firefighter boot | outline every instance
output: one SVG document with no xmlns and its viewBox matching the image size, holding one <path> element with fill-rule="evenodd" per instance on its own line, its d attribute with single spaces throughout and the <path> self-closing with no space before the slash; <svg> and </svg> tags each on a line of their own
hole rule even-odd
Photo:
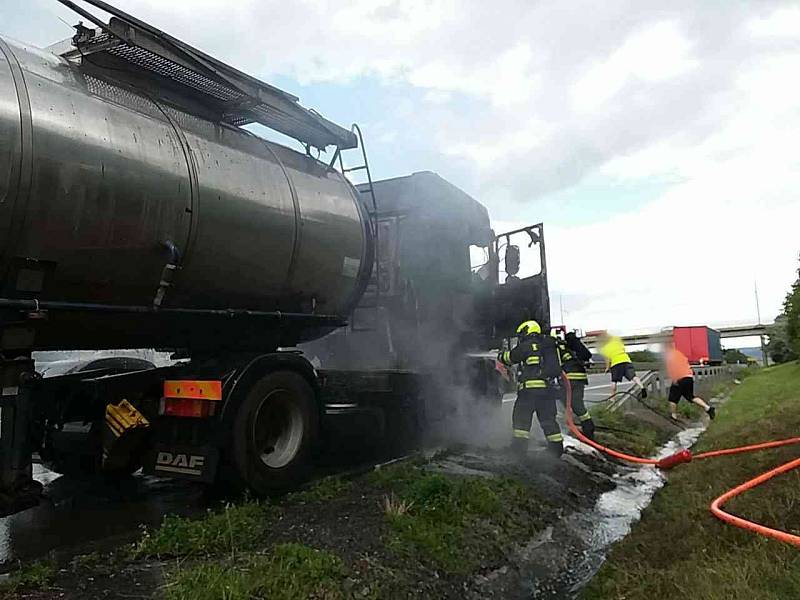
<svg viewBox="0 0 800 600">
<path fill-rule="evenodd" d="M 581 423 L 581 428 L 584 435 L 589 439 L 594 440 L 595 426 L 592 419 L 590 418 Z"/>
<path fill-rule="evenodd" d="M 520 458 L 524 457 L 527 453 L 529 442 L 528 444 L 528 439 L 517 437 L 513 437 L 511 444 L 511 450 L 514 455 Z"/>
<path fill-rule="evenodd" d="M 557 441 L 547 441 L 547 452 L 555 457 L 559 457 L 564 453 L 563 440 Z"/>
<path fill-rule="evenodd" d="M 546 434 L 547 446 L 547 452 L 554 456 L 557 457 L 560 457 L 564 450 L 563 443 L 563 435 L 559 432 L 547 435 Z"/>
</svg>

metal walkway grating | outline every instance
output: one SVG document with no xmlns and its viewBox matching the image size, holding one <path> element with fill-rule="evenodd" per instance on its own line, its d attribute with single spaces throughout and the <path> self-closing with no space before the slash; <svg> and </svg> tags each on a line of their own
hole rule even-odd
<svg viewBox="0 0 800 600">
<path fill-rule="evenodd" d="M 198 73 L 142 48 L 125 44 L 109 48 L 107 52 L 141 68 L 169 79 L 225 102 L 245 99 L 245 94 L 221 85 Z"/>
<path fill-rule="evenodd" d="M 89 60 L 92 75 L 141 88 L 150 94 L 193 114 L 216 114 L 219 120 L 237 127 L 256 122 L 295 139 L 307 146 L 324 149 L 332 145 L 341 149 L 356 148 L 358 143 L 356 135 L 300 105 L 295 96 L 250 76 L 121 11 L 101 0 L 83 0 L 87 4 L 113 15 L 107 24 L 70 0 L 58 0 L 96 25 L 97 29 L 89 29 L 79 24 L 73 42 L 74 49 L 62 54 L 67 59 Z M 106 61 L 92 59 L 107 56 Z M 165 88 L 172 88 L 168 95 Z"/>
</svg>

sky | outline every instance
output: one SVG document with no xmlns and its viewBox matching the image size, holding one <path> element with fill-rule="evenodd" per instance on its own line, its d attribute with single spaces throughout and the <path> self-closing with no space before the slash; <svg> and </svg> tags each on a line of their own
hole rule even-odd
<svg viewBox="0 0 800 600">
<path fill-rule="evenodd" d="M 713 0 L 571 2 L 516 0 L 228 0 L 222 9 L 219 0 L 116 0 L 118 7 L 249 73 L 299 96 L 302 103 L 340 124 L 361 124 L 375 179 L 428 170 L 436 172 L 487 205 L 497 231 L 544 222 L 554 323 L 563 317 L 569 327 L 625 333 L 659 329 L 668 325 L 753 323 L 757 320 L 755 289 L 757 285 L 762 323 L 773 320 L 798 269 L 800 208 L 800 83 L 800 5 L 796 2 Z M 41 47 L 69 36 L 77 17 L 53 0 L 1 0 L 0 33 Z"/>
</svg>

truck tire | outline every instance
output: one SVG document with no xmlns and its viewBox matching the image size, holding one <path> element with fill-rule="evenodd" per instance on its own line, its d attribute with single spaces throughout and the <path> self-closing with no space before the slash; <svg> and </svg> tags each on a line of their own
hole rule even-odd
<svg viewBox="0 0 800 600">
<path fill-rule="evenodd" d="M 300 375 L 291 371 L 277 371 L 268 374 L 255 382 L 239 407 L 233 424 L 232 455 L 234 466 L 241 481 L 258 495 L 266 495 L 291 488 L 303 482 L 309 474 L 313 451 L 318 436 L 319 418 L 314 392 L 308 382 Z"/>
</svg>

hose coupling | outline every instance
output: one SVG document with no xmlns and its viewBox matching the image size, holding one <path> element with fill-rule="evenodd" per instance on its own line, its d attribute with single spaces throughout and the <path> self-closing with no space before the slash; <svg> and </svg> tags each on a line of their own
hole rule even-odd
<svg viewBox="0 0 800 600">
<path fill-rule="evenodd" d="M 663 470 L 669 470 L 681 464 L 692 462 L 692 453 L 687 449 L 683 449 L 676 453 L 666 457 L 658 461 L 657 467 Z"/>
</svg>

